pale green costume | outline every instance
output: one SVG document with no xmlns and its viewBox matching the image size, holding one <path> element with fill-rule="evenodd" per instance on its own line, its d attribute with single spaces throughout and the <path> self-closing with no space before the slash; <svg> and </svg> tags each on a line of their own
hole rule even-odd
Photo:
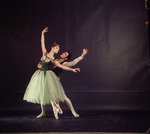
<svg viewBox="0 0 150 134">
<path fill-rule="evenodd" d="M 47 56 L 45 53 L 46 58 L 45 60 L 41 60 L 42 68 L 38 69 L 32 76 L 30 81 L 28 85 L 24 95 L 23 100 L 26 100 L 28 102 L 40 104 L 46 105 L 51 103 L 50 101 L 56 102 L 60 102 L 60 101 L 64 102 L 64 98 L 62 85 L 61 84 L 54 72 L 50 70 L 53 68 L 54 64 L 54 60 L 47 57 Z"/>
</svg>

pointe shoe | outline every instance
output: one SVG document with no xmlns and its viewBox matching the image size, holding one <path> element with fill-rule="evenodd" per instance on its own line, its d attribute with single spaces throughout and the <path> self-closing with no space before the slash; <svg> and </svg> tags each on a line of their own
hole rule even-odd
<svg viewBox="0 0 150 134">
<path fill-rule="evenodd" d="M 56 119 L 59 119 L 58 114 L 59 109 L 55 109 L 54 111 L 54 115 Z"/>
<path fill-rule="evenodd" d="M 35 118 L 41 118 L 46 116 L 46 114 L 42 113 Z"/>
<path fill-rule="evenodd" d="M 60 107 L 58 113 L 61 114 L 63 114 L 63 112 L 61 108 Z"/>
</svg>

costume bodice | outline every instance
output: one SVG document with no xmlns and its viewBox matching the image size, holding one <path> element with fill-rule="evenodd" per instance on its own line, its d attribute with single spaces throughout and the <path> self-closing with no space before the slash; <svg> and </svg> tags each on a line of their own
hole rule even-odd
<svg viewBox="0 0 150 134">
<path fill-rule="evenodd" d="M 42 67 L 38 69 L 42 71 L 52 70 L 54 66 L 54 62 L 55 60 L 48 57 L 46 52 L 45 54 L 45 59 L 41 59 L 41 63 Z"/>
</svg>

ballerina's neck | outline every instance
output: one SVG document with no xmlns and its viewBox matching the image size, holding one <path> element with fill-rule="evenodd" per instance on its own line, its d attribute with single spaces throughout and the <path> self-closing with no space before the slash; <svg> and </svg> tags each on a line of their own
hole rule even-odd
<svg viewBox="0 0 150 134">
<path fill-rule="evenodd" d="M 55 59 L 54 54 L 54 53 L 49 52 L 47 55 L 49 58 L 54 59 Z"/>
</svg>

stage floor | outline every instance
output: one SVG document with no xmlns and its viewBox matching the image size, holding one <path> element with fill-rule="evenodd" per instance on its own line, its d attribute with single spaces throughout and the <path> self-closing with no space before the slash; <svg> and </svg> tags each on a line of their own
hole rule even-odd
<svg viewBox="0 0 150 134">
<path fill-rule="evenodd" d="M 14 133 L 17 134 L 145 134 L 145 133 L 132 133 L 128 132 L 130 133 L 126 132 L 50 132 L 36 133 L 32 133 L 28 132 L 30 133 Z M 3 134 L 13 134 L 11 133 L 0 133 Z M 146 134 L 149 134 L 147 132 Z"/>
<path fill-rule="evenodd" d="M 64 110 L 64 113 L 61 115 L 59 115 L 59 119 L 57 121 L 54 117 L 52 110 L 48 109 L 47 111 L 47 115 L 45 118 L 37 119 L 36 118 L 37 115 L 40 114 L 40 109 L 34 109 L 33 111 L 33 108 L 29 107 L 29 109 L 23 110 L 19 109 L 5 110 L 1 112 L 0 119 L 0 133 L 16 133 L 14 134 L 21 133 L 34 133 L 38 134 L 40 131 L 40 134 L 73 134 L 71 133 L 78 134 L 80 133 L 85 134 L 83 133 L 92 134 L 119 134 L 119 133 L 123 134 L 132 133 L 136 134 L 145 133 L 149 130 L 150 126 L 150 111 L 109 111 L 87 110 L 77 110 L 77 112 L 81 116 L 78 118 L 73 117 L 73 116 L 69 110 Z"/>
</svg>

